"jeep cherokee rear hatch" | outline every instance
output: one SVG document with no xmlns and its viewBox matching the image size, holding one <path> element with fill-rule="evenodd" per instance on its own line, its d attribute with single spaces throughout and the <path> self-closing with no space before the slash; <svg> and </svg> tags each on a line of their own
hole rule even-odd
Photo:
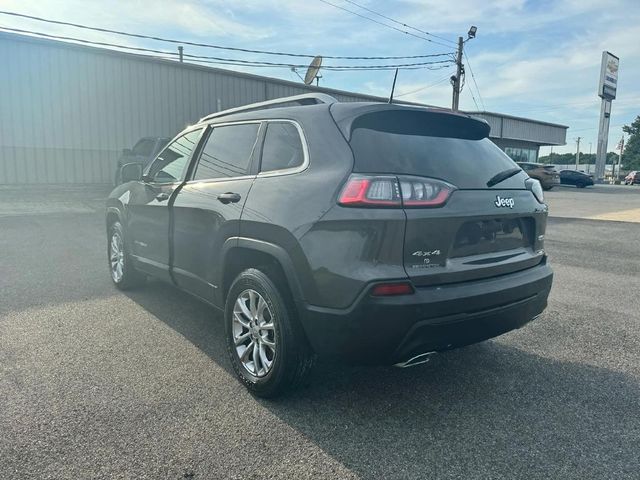
<svg viewBox="0 0 640 480">
<path fill-rule="evenodd" d="M 512 272 L 540 263 L 542 243 L 538 236 L 544 233 L 544 213 L 546 209 L 526 186 L 528 176 L 488 138 L 489 127 L 484 121 L 442 111 L 380 105 L 339 121 L 354 154 L 354 172 L 341 193 L 340 202 L 343 206 L 393 208 L 403 208 L 407 217 L 403 255 L 405 270 L 416 286 L 472 280 Z"/>
</svg>

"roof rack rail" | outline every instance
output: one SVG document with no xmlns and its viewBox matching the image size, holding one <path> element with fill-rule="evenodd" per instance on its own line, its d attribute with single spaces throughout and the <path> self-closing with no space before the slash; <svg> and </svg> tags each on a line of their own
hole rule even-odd
<svg viewBox="0 0 640 480">
<path fill-rule="evenodd" d="M 285 105 L 291 103 L 300 105 L 329 104 L 337 102 L 335 98 L 327 94 L 321 93 L 309 93 L 299 95 L 275 99 L 246 105 L 225 110 L 211 114 L 201 118 L 199 122 L 206 121 L 215 118 L 237 113 L 263 109 L 281 105 Z"/>
</svg>

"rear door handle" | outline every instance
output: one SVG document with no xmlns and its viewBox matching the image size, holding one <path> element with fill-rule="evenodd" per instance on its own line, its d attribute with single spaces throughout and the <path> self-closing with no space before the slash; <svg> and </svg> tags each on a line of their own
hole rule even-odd
<svg viewBox="0 0 640 480">
<path fill-rule="evenodd" d="M 163 193 L 160 193 L 155 197 L 158 202 L 159 200 L 159 202 L 168 200 L 170 196 L 170 194 L 165 192 L 161 192 Z"/>
<path fill-rule="evenodd" d="M 241 195 L 237 193 L 227 192 L 226 193 L 220 194 L 216 197 L 221 203 L 225 204 L 232 203 L 236 203 L 240 201 L 241 197 Z"/>
</svg>

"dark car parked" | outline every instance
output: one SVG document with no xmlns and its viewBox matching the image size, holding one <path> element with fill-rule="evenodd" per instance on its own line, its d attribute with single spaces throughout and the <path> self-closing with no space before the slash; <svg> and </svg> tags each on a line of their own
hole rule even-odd
<svg viewBox="0 0 640 480">
<path fill-rule="evenodd" d="M 583 188 L 594 185 L 593 177 L 592 176 L 580 171 L 566 169 L 560 171 L 560 178 L 561 184 L 572 185 L 576 186 L 578 188 Z"/>
<path fill-rule="evenodd" d="M 554 165 L 526 162 L 517 162 L 520 167 L 532 178 L 537 180 L 541 183 L 543 190 L 550 190 L 556 185 L 560 184 L 560 176 L 556 170 Z"/>
<path fill-rule="evenodd" d="M 624 182 L 627 185 L 640 184 L 640 171 L 632 171 L 625 177 Z"/>
<path fill-rule="evenodd" d="M 124 149 L 118 160 L 116 170 L 114 183 L 116 186 L 122 183 L 120 175 L 120 170 L 123 165 L 131 163 L 139 163 L 144 168 L 152 161 L 162 148 L 166 146 L 170 139 L 163 137 L 144 137 L 139 140 L 132 149 Z"/>
<path fill-rule="evenodd" d="M 142 173 L 138 165 L 125 165 L 121 173 L 128 182 L 112 191 L 107 204 L 108 255 L 112 279 L 119 288 L 134 287 L 149 274 L 172 283 L 223 310 L 228 350 L 237 377 L 256 395 L 273 396 L 300 381 L 310 369 L 316 354 L 335 356 L 356 363 L 407 366 L 423 362 L 428 354 L 481 341 L 520 327 L 537 317 L 545 309 L 553 277 L 543 248 L 547 213 L 540 184 L 530 178 L 488 138 L 489 126 L 485 121 L 441 110 L 377 103 L 341 103 L 326 95 L 310 94 L 247 106 L 210 115 L 178 135 Z"/>
</svg>

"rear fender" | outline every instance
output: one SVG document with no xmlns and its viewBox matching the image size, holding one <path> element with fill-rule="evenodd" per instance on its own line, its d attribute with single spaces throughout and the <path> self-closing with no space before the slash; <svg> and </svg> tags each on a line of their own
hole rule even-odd
<svg viewBox="0 0 640 480">
<path fill-rule="evenodd" d="M 221 253 L 221 259 L 223 267 L 221 270 L 221 276 L 217 280 L 217 284 L 224 287 L 225 274 L 233 267 L 228 260 L 229 255 L 233 248 L 242 248 L 256 251 L 273 258 L 280 266 L 285 276 L 294 301 L 297 303 L 304 301 L 302 290 L 293 262 L 284 248 L 274 244 L 260 240 L 242 237 L 230 237 L 224 242 Z M 226 292 L 221 291 L 220 305 L 224 303 Z"/>
</svg>

